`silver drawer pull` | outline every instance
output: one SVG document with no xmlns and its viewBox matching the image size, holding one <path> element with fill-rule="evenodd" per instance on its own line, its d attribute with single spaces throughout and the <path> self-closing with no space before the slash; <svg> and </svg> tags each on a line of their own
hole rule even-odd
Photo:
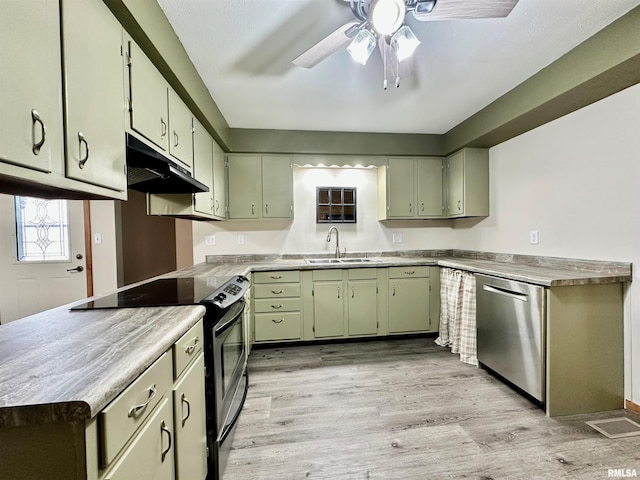
<svg viewBox="0 0 640 480">
<path fill-rule="evenodd" d="M 136 415 L 147 407 L 156 394 L 156 385 L 154 384 L 148 388 L 148 397 L 146 402 L 131 407 L 128 412 L 128 417 L 136 417 Z"/>
<path fill-rule="evenodd" d="M 271 307 L 275 309 L 279 309 L 283 307 L 283 305 L 281 304 L 273 305 L 272 303 Z"/>
<path fill-rule="evenodd" d="M 281 290 L 272 290 L 271 293 L 274 294 L 278 295 L 283 293 L 285 291 Z"/>
<path fill-rule="evenodd" d="M 282 318 L 278 319 L 272 319 L 272 322 L 278 324 L 282 323 L 285 320 Z"/>
<path fill-rule="evenodd" d="M 282 277 L 282 275 L 270 275 L 270 278 L 275 279 L 281 279 Z"/>
<path fill-rule="evenodd" d="M 196 348 L 196 347 L 199 342 L 200 341 L 198 336 L 197 336 L 193 339 L 192 344 L 187 345 L 185 348 L 185 352 L 188 354 L 192 354 Z"/>
<path fill-rule="evenodd" d="M 181 396 L 181 403 L 185 405 L 186 405 L 187 409 L 186 415 L 182 419 L 182 424 L 183 428 L 190 416 L 190 412 L 191 408 L 190 407 L 190 403 L 187 399 L 184 393 Z"/>
<path fill-rule="evenodd" d="M 172 439 L 171 430 L 167 429 L 165 421 L 163 420 L 160 427 L 161 431 L 161 433 L 166 433 L 168 437 L 168 445 L 166 449 L 162 451 L 161 458 L 161 460 L 163 463 L 167 454 L 171 449 L 172 443 Z"/>
<path fill-rule="evenodd" d="M 415 274 L 415 271 L 405 271 L 404 273 L 408 275 L 412 275 Z"/>
</svg>

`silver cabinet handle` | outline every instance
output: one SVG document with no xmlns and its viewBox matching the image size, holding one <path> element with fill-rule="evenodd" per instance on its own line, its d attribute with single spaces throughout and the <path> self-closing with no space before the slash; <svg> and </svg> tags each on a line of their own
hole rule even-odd
<svg viewBox="0 0 640 480">
<path fill-rule="evenodd" d="M 352 298 L 355 298 L 355 289 L 356 288 L 352 287 Z"/>
<path fill-rule="evenodd" d="M 84 270 L 83 266 L 79 266 L 74 268 L 68 269 L 67 268 L 67 272 L 82 272 Z"/>
<path fill-rule="evenodd" d="M 412 203 L 409 203 L 409 213 L 412 213 Z"/>
<path fill-rule="evenodd" d="M 161 124 L 161 138 L 163 138 L 166 136 L 167 132 L 167 124 L 161 116 L 160 120 Z"/>
<path fill-rule="evenodd" d="M 173 134 L 174 138 L 174 147 L 178 147 L 179 143 L 179 138 L 178 133 L 174 130 Z"/>
<path fill-rule="evenodd" d="M 165 421 L 163 420 L 160 427 L 161 430 L 161 434 L 166 432 L 168 439 L 168 445 L 166 449 L 162 451 L 161 458 L 161 462 L 164 462 L 165 458 L 167 454 L 171 449 L 172 443 L 172 437 L 171 430 L 167 429 Z"/>
<path fill-rule="evenodd" d="M 253 202 L 251 205 L 251 214 L 254 215 L 255 213 L 255 205 Z"/>
<path fill-rule="evenodd" d="M 187 345 L 185 348 L 185 352 L 190 355 L 191 354 L 193 353 L 196 348 L 196 347 L 200 340 L 198 335 L 193 340 L 191 344 Z"/>
<path fill-rule="evenodd" d="M 41 148 L 45 142 L 46 134 L 46 128 L 44 123 L 40 117 L 36 109 L 31 110 L 32 124 L 32 151 L 34 155 L 38 155 Z M 40 127 L 41 138 L 39 142 L 36 142 L 35 138 L 36 132 L 36 125 L 37 123 Z"/>
<path fill-rule="evenodd" d="M 183 428 L 190 415 L 190 409 L 191 411 L 190 403 L 187 399 L 184 393 L 181 396 L 181 405 L 186 405 L 187 409 L 187 411 L 186 415 L 182 419 L 182 424 Z M 183 410 L 184 412 L 184 408 L 183 406 Z"/>
<path fill-rule="evenodd" d="M 458 200 L 457 203 L 458 209 L 459 211 L 463 210 L 461 208 L 461 200 Z"/>
<path fill-rule="evenodd" d="M 79 157 L 81 158 L 79 161 L 79 169 L 83 169 L 89 157 L 89 147 L 84 135 L 82 132 L 78 132 L 79 148 Z M 82 157 L 82 146 L 83 142 L 85 146 L 85 155 L 86 156 Z"/>
<path fill-rule="evenodd" d="M 269 213 L 268 208 L 268 204 L 269 203 L 265 204 L 265 214 L 268 215 Z"/>
<path fill-rule="evenodd" d="M 341 290 L 339 286 L 337 289 L 337 297 L 338 299 L 342 297 L 340 297 L 341 293 Z"/>
<path fill-rule="evenodd" d="M 285 320 L 282 318 L 278 319 L 272 319 L 272 322 L 278 324 L 282 323 Z"/>
<path fill-rule="evenodd" d="M 128 413 L 128 417 L 135 417 L 136 415 L 147 407 L 156 394 L 156 385 L 152 384 L 147 390 L 148 394 L 148 398 L 147 398 L 146 402 L 133 406 L 129 409 Z"/>
<path fill-rule="evenodd" d="M 279 309 L 283 307 L 283 306 L 284 305 L 280 304 L 275 305 L 273 304 L 270 306 L 274 309 Z"/>
<path fill-rule="evenodd" d="M 392 296 L 395 296 L 396 294 L 396 289 L 394 285 L 393 288 Z"/>
<path fill-rule="evenodd" d="M 272 290 L 271 293 L 277 295 L 281 294 L 285 291 L 281 290 Z"/>
<path fill-rule="evenodd" d="M 423 201 L 421 204 L 421 211 L 424 212 L 425 210 L 425 206 Z"/>
<path fill-rule="evenodd" d="M 219 201 L 217 200 L 215 200 L 215 211 L 216 213 L 219 209 Z"/>
</svg>

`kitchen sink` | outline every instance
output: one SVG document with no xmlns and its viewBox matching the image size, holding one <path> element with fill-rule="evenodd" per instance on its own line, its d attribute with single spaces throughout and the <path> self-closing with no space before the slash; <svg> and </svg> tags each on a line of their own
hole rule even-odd
<svg viewBox="0 0 640 480">
<path fill-rule="evenodd" d="M 362 257 L 358 258 L 339 258 L 341 259 L 333 258 L 308 258 L 304 261 L 309 264 L 322 265 L 334 264 L 369 263 L 381 262 L 382 260 L 377 258 Z"/>
</svg>

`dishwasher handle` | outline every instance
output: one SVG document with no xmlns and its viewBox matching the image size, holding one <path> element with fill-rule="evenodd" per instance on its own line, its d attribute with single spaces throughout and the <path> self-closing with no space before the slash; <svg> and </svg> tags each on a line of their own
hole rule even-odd
<svg viewBox="0 0 640 480">
<path fill-rule="evenodd" d="M 522 293 L 513 291 L 499 287 L 490 285 L 483 285 L 483 290 L 492 293 L 494 293 L 512 298 L 520 301 L 527 302 L 529 295 Z"/>
</svg>

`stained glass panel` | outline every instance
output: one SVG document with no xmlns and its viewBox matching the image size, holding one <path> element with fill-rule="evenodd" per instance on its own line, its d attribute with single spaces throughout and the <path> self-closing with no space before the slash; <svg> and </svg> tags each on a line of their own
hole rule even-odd
<svg viewBox="0 0 640 480">
<path fill-rule="evenodd" d="M 29 197 L 15 196 L 15 208 L 17 243 L 17 261 L 22 262 L 33 262 L 66 261 L 70 259 L 69 250 L 68 202 L 64 200 L 51 200 Z"/>
</svg>

